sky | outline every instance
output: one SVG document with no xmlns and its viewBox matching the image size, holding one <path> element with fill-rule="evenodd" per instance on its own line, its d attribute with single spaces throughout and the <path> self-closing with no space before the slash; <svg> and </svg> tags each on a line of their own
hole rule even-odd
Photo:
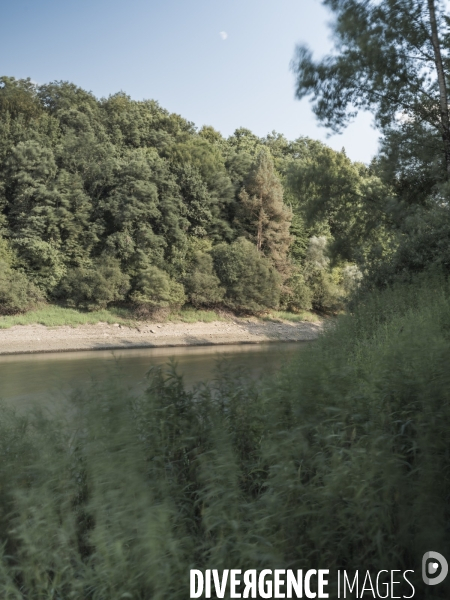
<svg viewBox="0 0 450 600">
<path fill-rule="evenodd" d="M 153 99 L 169 111 L 180 114 L 197 126 L 210 125 L 227 137 L 240 127 L 246 127 L 260 137 L 277 130 L 289 139 L 305 136 L 321 140 L 337 150 L 344 148 L 351 159 L 367 162 L 377 153 L 378 133 L 373 127 L 371 114 L 363 113 L 340 135 L 332 135 L 317 122 L 308 100 L 296 101 L 294 94 L 295 79 L 290 67 L 297 43 L 307 44 L 318 59 L 332 49 L 328 24 L 333 16 L 316 0 L 0 0 L 0 20 L 3 32 L 0 37 L 1 75 L 29 78 L 40 84 L 58 80 L 70 81 L 102 98 L 123 90 L 134 100 Z"/>
</svg>

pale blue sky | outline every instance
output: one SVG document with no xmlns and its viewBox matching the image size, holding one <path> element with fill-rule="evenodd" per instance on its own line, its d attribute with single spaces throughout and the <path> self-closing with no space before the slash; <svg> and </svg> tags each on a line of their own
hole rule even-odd
<svg viewBox="0 0 450 600">
<path fill-rule="evenodd" d="M 378 135 L 371 127 L 371 115 L 362 115 L 341 135 L 327 139 L 327 131 L 318 125 L 307 100 L 300 102 L 294 99 L 294 76 L 289 67 L 297 42 L 307 43 L 318 58 L 332 47 L 326 22 L 331 18 L 318 0 L 45 0 L 0 0 L 0 18 L 3 33 L 0 37 L 1 74 L 22 78 L 27 76 L 40 83 L 56 80 L 69 80 L 101 97 L 123 90 L 134 99 L 156 99 L 163 107 L 192 121 L 199 127 L 205 124 L 211 125 L 227 136 L 240 126 L 247 127 L 260 137 L 276 129 L 290 139 L 305 135 L 322 140 L 337 150 L 344 147 L 352 159 L 368 162 L 376 152 Z M 219 32 L 227 32 L 225 41 Z"/>
</svg>

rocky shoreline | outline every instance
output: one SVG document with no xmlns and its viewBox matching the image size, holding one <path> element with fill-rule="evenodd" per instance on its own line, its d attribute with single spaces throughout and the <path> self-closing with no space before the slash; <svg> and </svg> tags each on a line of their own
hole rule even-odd
<svg viewBox="0 0 450 600">
<path fill-rule="evenodd" d="M 263 321 L 256 319 L 235 318 L 230 320 L 207 323 L 202 322 L 192 323 L 164 323 L 142 322 L 135 327 L 128 327 L 123 325 L 100 323 L 93 325 L 47 327 L 42 325 L 20 325 L 0 330 L 0 355 L 116 349 L 237 344 L 254 344 L 272 342 L 287 342 L 311 340 L 317 338 L 322 328 L 322 323 L 275 321 Z"/>
</svg>

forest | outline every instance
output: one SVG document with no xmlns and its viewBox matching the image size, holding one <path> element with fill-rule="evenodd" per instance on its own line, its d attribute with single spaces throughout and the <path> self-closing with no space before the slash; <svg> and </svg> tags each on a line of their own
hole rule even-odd
<svg viewBox="0 0 450 600">
<path fill-rule="evenodd" d="M 0 78 L 0 313 L 19 314 L 45 301 L 90 310 L 116 304 L 131 306 L 138 315 L 187 304 L 198 308 L 217 307 L 257 314 L 278 306 L 294 312 L 303 309 L 338 312 L 363 276 L 366 287 L 421 269 L 432 263 L 448 264 L 439 247 L 447 235 L 444 203 L 438 199 L 446 190 L 446 169 L 438 131 L 412 120 L 394 121 L 386 129 L 379 155 L 368 165 L 353 162 L 344 154 L 306 137 L 291 141 L 274 132 L 261 139 L 242 127 L 226 140 L 211 127 L 197 128 L 178 115 L 168 113 L 154 101 L 134 101 L 121 92 L 102 100 L 68 82 L 57 82 L 41 86 L 6 76 Z"/>
<path fill-rule="evenodd" d="M 69 415 L 22 415 L 0 404 L 0 596 L 6 600 L 188 599 L 188 569 L 330 569 L 330 599 L 338 599 L 337 571 L 381 573 L 410 571 L 411 584 L 389 592 L 388 576 L 369 580 L 361 597 L 442 600 L 450 596 L 450 580 L 428 585 L 421 572 L 423 554 L 432 550 L 450 559 L 450 280 L 450 125 L 448 93 L 450 66 L 449 18 L 445 2 L 410 0 L 323 0 L 333 16 L 334 53 L 317 61 L 306 47 L 298 46 L 293 63 L 297 98 L 310 97 L 316 117 L 331 130 L 340 131 L 362 108 L 371 112 L 381 137 L 379 153 L 369 165 L 353 162 L 344 154 L 306 137 L 291 142 L 275 132 L 262 139 L 242 128 L 226 139 L 211 127 L 197 128 L 151 101 L 136 102 L 122 93 L 100 100 L 67 81 L 40 85 L 3 76 L 0 91 L 0 201 L 1 207 L 0 304 L 3 315 L 27 310 L 44 301 L 90 310 L 123 302 L 142 316 L 184 304 L 258 314 L 277 306 L 293 311 L 312 309 L 330 314 L 323 334 L 276 375 L 255 382 L 219 363 L 214 380 L 189 389 L 174 366 L 150 369 L 144 392 L 135 395 L 122 383 L 119 366 L 104 384 L 71 394 Z"/>
<path fill-rule="evenodd" d="M 352 163 L 343 152 L 336 152 L 319 142 L 304 137 L 292 142 L 274 132 L 261 139 L 242 127 L 226 140 L 211 127 L 197 128 L 178 115 L 170 114 L 153 101 L 133 101 L 122 92 L 102 100 L 68 82 L 59 82 L 38 86 L 28 81 L 2 76 L 0 91 L 0 310 L 3 315 L 26 311 L 44 301 L 91 310 L 116 303 L 132 306 L 137 315 L 187 304 L 199 308 L 220 306 L 239 312 L 260 313 L 270 308 L 335 312 L 361 277 L 361 260 L 374 243 L 381 252 L 388 252 L 392 234 L 388 215 L 384 215 L 386 197 L 392 190 L 392 183 L 377 164 Z M 372 221 L 366 218 L 370 206 Z"/>
</svg>

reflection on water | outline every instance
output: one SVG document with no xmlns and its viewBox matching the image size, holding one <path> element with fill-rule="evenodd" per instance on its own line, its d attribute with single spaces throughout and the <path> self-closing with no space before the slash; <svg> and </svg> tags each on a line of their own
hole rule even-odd
<svg viewBox="0 0 450 600">
<path fill-rule="evenodd" d="M 25 407 L 36 402 L 40 404 L 51 402 L 60 402 L 75 388 L 80 388 L 93 380 L 100 381 L 104 380 L 117 361 L 123 382 L 133 387 L 144 385 L 146 373 L 151 366 L 167 364 L 172 357 L 178 363 L 178 372 L 182 374 L 187 385 L 192 386 L 198 382 L 213 379 L 218 360 L 225 360 L 231 367 L 240 366 L 249 377 L 258 378 L 275 370 L 288 362 L 294 354 L 306 346 L 309 342 L 295 343 L 275 343 L 255 345 L 233 345 L 223 346 L 133 349 L 110 351 L 73 352 L 7 356 L 0 356 L 0 398 L 17 407 Z"/>
</svg>

